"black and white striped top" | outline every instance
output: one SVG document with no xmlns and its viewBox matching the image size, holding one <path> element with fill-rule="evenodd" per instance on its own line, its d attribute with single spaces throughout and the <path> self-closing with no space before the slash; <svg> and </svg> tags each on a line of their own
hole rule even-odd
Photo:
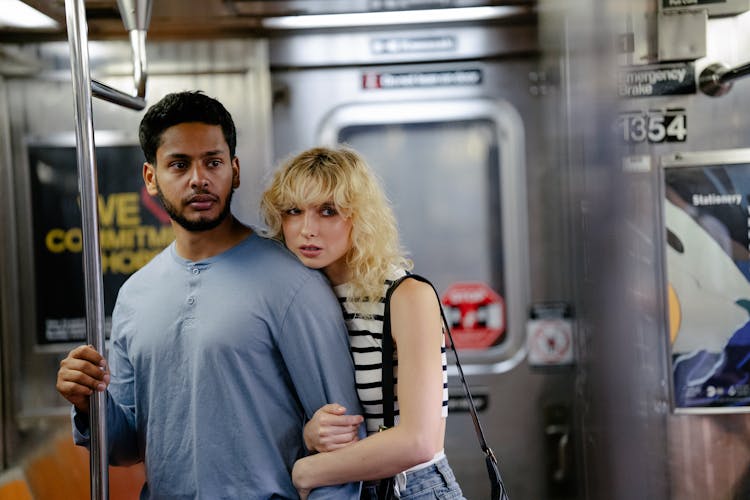
<svg viewBox="0 0 750 500">
<path fill-rule="evenodd" d="M 390 280 L 386 281 L 383 288 L 383 297 L 378 305 L 348 300 L 346 293 L 349 285 L 343 284 L 333 288 L 341 304 L 349 334 L 350 347 L 355 367 L 356 388 L 362 405 L 368 434 L 376 432 L 383 423 L 382 358 L 382 342 L 384 303 L 384 298 L 388 288 L 394 281 L 405 274 L 405 270 L 395 270 Z M 448 417 L 447 362 L 445 340 L 443 336 L 441 351 L 443 379 L 443 392 L 442 417 Z M 399 418 L 398 391 L 398 359 L 397 346 L 394 346 L 394 423 L 398 426 Z M 362 316 L 368 306 L 374 307 L 372 316 L 368 318 Z M 435 333 L 442 336 L 442 332 Z"/>
</svg>

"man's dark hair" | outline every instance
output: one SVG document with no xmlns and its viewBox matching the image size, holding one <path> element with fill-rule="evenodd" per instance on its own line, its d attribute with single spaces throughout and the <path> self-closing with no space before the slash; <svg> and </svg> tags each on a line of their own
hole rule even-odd
<svg viewBox="0 0 750 500">
<path fill-rule="evenodd" d="M 187 91 L 168 94 L 148 109 L 140 124 L 139 131 L 139 140 L 147 162 L 155 163 L 157 149 L 160 145 L 163 132 L 170 127 L 183 123 L 196 122 L 221 126 L 224 137 L 229 147 L 230 156 L 235 157 L 236 141 L 236 129 L 231 115 L 219 101 L 206 95 L 199 90 L 197 91 Z"/>
</svg>

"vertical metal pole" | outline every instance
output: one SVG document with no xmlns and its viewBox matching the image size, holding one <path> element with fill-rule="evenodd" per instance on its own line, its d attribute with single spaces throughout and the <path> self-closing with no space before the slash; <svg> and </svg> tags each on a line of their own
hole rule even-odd
<svg viewBox="0 0 750 500">
<path fill-rule="evenodd" d="M 85 290 L 87 342 L 105 356 L 104 314 L 102 270 L 98 226 L 98 193 L 96 169 L 91 84 L 88 50 L 87 25 L 83 0 L 65 0 L 68 38 L 70 47 L 71 67 L 75 113 L 77 152 L 77 162 L 79 178 L 80 202 L 82 213 L 83 254 Z M 91 499 L 106 500 L 109 494 L 105 413 L 106 407 L 106 393 L 95 392 L 91 397 L 90 406 L 90 473 Z"/>
</svg>

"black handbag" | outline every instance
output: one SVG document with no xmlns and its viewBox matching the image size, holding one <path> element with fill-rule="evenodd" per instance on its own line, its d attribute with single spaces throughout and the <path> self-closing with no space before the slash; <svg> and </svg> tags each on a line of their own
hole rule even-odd
<svg viewBox="0 0 750 500">
<path fill-rule="evenodd" d="M 430 285 L 433 289 L 437 297 L 443 323 L 455 356 L 455 362 L 464 391 L 480 446 L 485 456 L 485 461 L 491 488 L 491 500 L 509 500 L 502 478 L 500 474 L 496 457 L 491 448 L 487 445 L 475 405 L 463 372 L 452 336 L 451 331 L 436 289 L 428 279 L 415 274 L 408 274 L 393 282 L 387 291 L 385 301 L 382 347 L 383 411 L 384 424 L 385 428 L 392 427 L 394 423 L 393 394 L 393 345 L 390 320 L 390 299 L 393 292 L 405 279 L 412 278 Z M 391 500 L 396 498 L 394 490 L 394 477 L 381 479 L 378 486 L 378 500 Z"/>
</svg>

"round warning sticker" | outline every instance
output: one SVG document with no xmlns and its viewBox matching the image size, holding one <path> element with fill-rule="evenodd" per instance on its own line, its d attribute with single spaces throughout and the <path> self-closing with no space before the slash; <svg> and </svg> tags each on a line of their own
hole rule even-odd
<svg viewBox="0 0 750 500">
<path fill-rule="evenodd" d="M 479 282 L 465 282 L 452 284 L 442 296 L 442 301 L 451 329 L 455 343 L 457 348 L 482 349 L 498 344 L 505 332 L 505 306 L 503 298 L 488 286 Z"/>
</svg>

